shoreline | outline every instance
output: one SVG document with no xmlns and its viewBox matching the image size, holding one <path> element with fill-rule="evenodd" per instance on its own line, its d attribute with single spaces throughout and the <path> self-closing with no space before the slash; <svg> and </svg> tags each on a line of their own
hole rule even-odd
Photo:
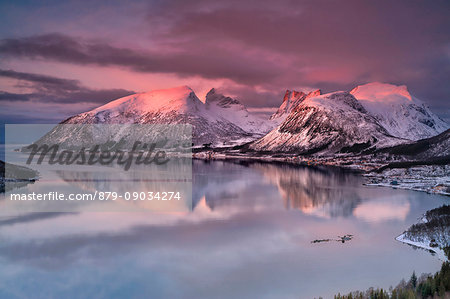
<svg viewBox="0 0 450 299">
<path fill-rule="evenodd" d="M 425 249 L 436 254 L 440 260 L 445 261 L 449 260 L 448 252 L 449 248 L 448 235 L 450 232 L 449 228 L 450 216 L 450 205 L 444 205 L 442 206 L 425 212 L 416 224 L 414 224 L 401 234 L 395 238 L 397 241 Z"/>
<path fill-rule="evenodd" d="M 448 259 L 444 251 L 444 250 L 438 247 L 431 247 L 425 243 L 425 241 L 422 242 L 418 241 L 414 241 L 410 239 L 408 239 L 405 235 L 405 233 L 403 233 L 396 237 L 395 236 L 395 240 L 400 242 L 406 244 L 426 250 L 434 253 L 438 258 L 440 260 L 444 262 L 449 260 Z"/>
<path fill-rule="evenodd" d="M 390 164 L 383 161 L 371 160 L 367 157 L 344 156 L 332 157 L 303 157 L 287 155 L 274 156 L 272 155 L 247 155 L 238 153 L 208 152 L 197 152 L 192 155 L 192 159 L 203 160 L 232 161 L 237 160 L 272 163 L 270 162 L 284 163 L 292 165 L 307 166 L 316 166 L 337 167 L 345 170 L 352 171 L 361 175 L 365 181 L 364 185 L 368 186 L 389 187 L 395 189 L 399 189 L 424 192 L 431 194 L 437 194 L 445 196 L 450 196 L 450 165 L 414 165 L 409 167 L 390 169 L 386 167 Z M 383 171 L 377 172 L 384 167 Z M 437 173 L 436 169 L 441 171 Z"/>
</svg>

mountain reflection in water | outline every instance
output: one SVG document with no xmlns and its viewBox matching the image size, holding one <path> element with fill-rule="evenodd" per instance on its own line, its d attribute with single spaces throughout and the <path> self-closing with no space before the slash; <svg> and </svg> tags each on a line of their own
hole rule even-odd
<svg viewBox="0 0 450 299">
<path fill-rule="evenodd" d="M 153 213 L 145 212 L 117 213 L 93 213 L 80 211 L 76 213 L 32 213 L 11 217 L 2 216 L 0 220 L 0 268 L 0 297 L 98 297 L 119 298 L 159 297 L 182 298 L 296 298 L 330 297 L 337 292 L 343 293 L 376 285 L 386 288 L 413 273 L 434 272 L 440 268 L 440 261 L 425 251 L 415 250 L 395 240 L 396 236 L 415 222 L 423 212 L 448 202 L 446 197 L 417 192 L 363 186 L 360 176 L 334 168 L 314 168 L 280 164 L 193 160 L 192 165 L 192 211 Z M 93 190 L 105 188 L 120 191 L 133 185 L 135 189 L 147 191 L 154 187 L 145 172 L 137 171 L 119 175 L 113 171 L 84 173 L 66 170 L 55 173 L 51 180 L 41 180 L 27 187 L 29 191 L 38 191 L 42 188 L 71 185 L 74 189 Z M 310 242 L 314 240 L 330 239 L 335 240 L 352 234 L 351 242 Z"/>
</svg>

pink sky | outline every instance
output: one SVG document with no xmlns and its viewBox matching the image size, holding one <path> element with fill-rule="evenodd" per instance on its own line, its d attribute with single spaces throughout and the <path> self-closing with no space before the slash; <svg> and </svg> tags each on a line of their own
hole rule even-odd
<svg viewBox="0 0 450 299">
<path fill-rule="evenodd" d="M 133 92 L 189 85 L 202 98 L 210 88 L 214 87 L 229 95 L 236 97 L 248 106 L 262 110 L 279 106 L 285 89 L 306 90 L 320 87 L 323 91 L 348 90 L 359 84 L 376 81 L 407 85 L 412 93 L 426 102 L 443 118 L 449 118 L 450 88 L 448 84 L 450 62 L 449 5 L 447 1 L 325 1 L 213 1 L 195 0 L 191 1 L 136 1 L 132 3 L 93 1 L 88 4 L 75 1 L 50 1 L 46 4 L 30 3 L 24 1 L 2 2 L 0 12 L 4 25 L 0 30 L 0 99 L 7 113 L 2 114 L 3 121 L 25 122 L 60 119 Z"/>
</svg>

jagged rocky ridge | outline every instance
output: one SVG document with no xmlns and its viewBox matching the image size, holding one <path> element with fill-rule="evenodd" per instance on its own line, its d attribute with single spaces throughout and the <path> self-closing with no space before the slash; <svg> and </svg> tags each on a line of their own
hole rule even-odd
<svg viewBox="0 0 450 299">
<path fill-rule="evenodd" d="M 306 93 L 293 90 L 287 90 L 284 96 L 283 101 L 281 105 L 275 113 L 271 115 L 270 120 L 275 120 L 278 124 L 285 120 L 287 116 L 291 113 L 291 111 L 307 98 L 309 98 L 321 95 L 321 89 Z"/>
</svg>

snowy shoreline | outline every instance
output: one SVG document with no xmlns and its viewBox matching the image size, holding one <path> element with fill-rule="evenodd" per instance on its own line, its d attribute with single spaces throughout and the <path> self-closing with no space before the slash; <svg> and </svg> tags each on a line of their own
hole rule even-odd
<svg viewBox="0 0 450 299">
<path fill-rule="evenodd" d="M 430 210 L 423 214 L 418 223 L 414 224 L 401 234 L 395 238 L 397 241 L 427 250 L 435 253 L 440 260 L 444 261 L 448 261 L 448 257 L 449 241 L 448 237 L 450 234 L 450 205 L 443 205 L 443 206 Z"/>
<path fill-rule="evenodd" d="M 363 175 L 368 181 L 367 186 L 379 186 L 410 190 L 450 196 L 450 165 L 441 165 L 437 166 L 433 165 L 428 165 L 426 166 L 417 166 L 405 168 L 393 169 L 386 170 L 381 173 L 372 172 L 363 174 Z"/>
<path fill-rule="evenodd" d="M 403 233 L 398 236 L 394 239 L 396 240 L 403 243 L 417 247 L 430 251 L 435 253 L 438 258 L 442 261 L 448 261 L 448 260 L 444 251 L 444 250 L 438 247 L 432 247 L 428 245 L 431 242 L 428 240 L 418 241 L 414 241 L 406 237 L 406 233 Z"/>
</svg>

